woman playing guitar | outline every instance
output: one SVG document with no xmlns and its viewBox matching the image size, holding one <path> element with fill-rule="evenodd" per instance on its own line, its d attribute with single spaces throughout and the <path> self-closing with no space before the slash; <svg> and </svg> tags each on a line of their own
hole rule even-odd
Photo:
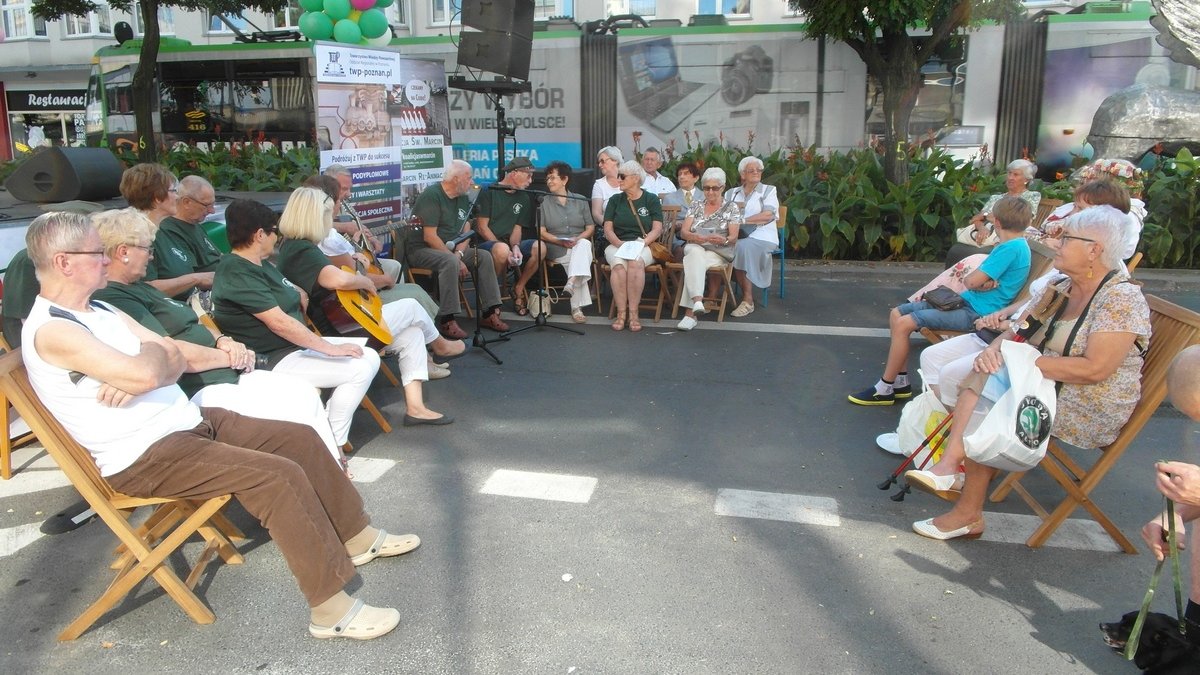
<svg viewBox="0 0 1200 675">
<path fill-rule="evenodd" d="M 440 336 L 430 316 L 414 299 L 404 299 L 387 303 L 381 302 L 371 279 L 350 269 L 338 269 L 316 245 L 328 235 L 332 226 L 333 200 L 320 189 L 302 187 L 291 193 L 278 227 L 285 238 L 279 249 L 278 268 L 287 279 L 310 295 L 307 314 L 321 333 L 338 332 L 328 313 L 338 305 L 355 318 L 360 326 L 382 343 L 385 352 L 398 355 L 407 411 L 404 420 L 406 426 L 421 424 L 449 424 L 453 419 L 429 409 L 423 404 L 422 383 L 429 379 L 428 358 L 424 345 L 429 345 L 435 355 L 445 357 L 457 356 L 466 349 L 463 341 L 450 341 Z M 339 303 L 330 301 L 336 295 Z M 388 332 L 391 339 L 385 342 Z"/>
</svg>

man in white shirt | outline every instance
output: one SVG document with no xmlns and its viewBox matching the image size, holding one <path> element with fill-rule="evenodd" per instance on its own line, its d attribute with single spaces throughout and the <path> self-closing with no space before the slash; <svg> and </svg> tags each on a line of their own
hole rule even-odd
<svg viewBox="0 0 1200 675">
<path fill-rule="evenodd" d="M 661 155 L 656 148 L 651 147 L 644 152 L 641 159 L 641 163 L 646 175 L 643 181 L 642 187 L 661 198 L 676 191 L 676 186 L 669 178 L 657 171 L 662 165 Z"/>
<path fill-rule="evenodd" d="M 326 168 L 324 173 L 338 181 L 340 192 L 340 212 L 334 215 L 334 229 L 344 235 L 351 236 L 361 235 L 366 238 L 366 244 L 372 248 L 374 253 L 378 254 L 382 249 L 382 245 L 374 235 L 362 228 L 362 221 L 350 202 L 352 194 L 353 178 L 350 170 L 343 165 L 333 164 Z M 403 265 L 397 260 L 377 256 L 376 260 L 385 274 L 391 277 L 394 282 L 398 283 Z"/>
</svg>

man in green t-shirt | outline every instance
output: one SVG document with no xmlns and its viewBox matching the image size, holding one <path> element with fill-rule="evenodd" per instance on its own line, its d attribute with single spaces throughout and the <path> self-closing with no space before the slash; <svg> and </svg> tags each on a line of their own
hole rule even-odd
<svg viewBox="0 0 1200 675">
<path fill-rule="evenodd" d="M 458 326 L 454 316 L 459 306 L 459 282 L 469 271 L 473 274 L 481 308 L 479 326 L 502 332 L 508 330 L 508 326 L 500 317 L 500 293 L 490 256 L 472 247 L 466 239 L 451 250 L 446 243 L 464 232 L 470 206 L 467 194 L 472 182 L 472 168 L 468 162 L 453 159 L 439 183 L 430 186 L 419 195 L 413 209 L 413 217 L 422 223 L 421 229 L 409 232 L 406 253 L 407 262 L 411 267 L 432 269 L 436 280 L 439 304 L 437 322 L 439 330 L 446 339 L 464 339 L 468 334 Z"/>
<path fill-rule="evenodd" d="M 214 212 L 215 194 L 213 187 L 205 178 L 192 175 L 180 180 L 177 193 L 177 211 L 175 216 L 163 219 L 154 240 L 154 258 L 143 280 L 167 295 L 179 300 L 186 300 L 193 289 L 211 290 L 213 273 L 222 254 L 208 238 L 202 223 L 208 215 Z"/>
</svg>

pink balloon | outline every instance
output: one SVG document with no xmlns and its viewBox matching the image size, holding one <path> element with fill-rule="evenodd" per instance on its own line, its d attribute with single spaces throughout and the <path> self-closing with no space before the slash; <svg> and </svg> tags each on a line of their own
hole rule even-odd
<svg viewBox="0 0 1200 675">
<path fill-rule="evenodd" d="M 375 6 L 376 3 L 375 0 L 351 0 L 351 6 L 355 9 L 362 11 L 369 9 Z"/>
</svg>

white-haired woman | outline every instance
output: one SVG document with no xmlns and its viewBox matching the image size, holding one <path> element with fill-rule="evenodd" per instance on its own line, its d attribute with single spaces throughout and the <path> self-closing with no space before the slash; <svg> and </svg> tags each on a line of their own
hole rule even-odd
<svg viewBox="0 0 1200 675">
<path fill-rule="evenodd" d="M 619 249 L 627 242 L 639 241 L 645 244 L 657 240 L 662 231 L 663 212 L 659 197 L 641 187 L 645 175 L 640 163 L 630 160 L 620 165 L 617 172 L 622 192 L 609 200 L 604 212 L 603 223 L 604 236 L 609 245 L 605 250 L 605 258 L 611 269 L 611 282 L 616 319 L 611 326 L 616 331 L 624 330 L 627 319 L 630 331 L 637 332 L 642 329 L 638 315 L 638 309 L 645 282 L 645 266 L 654 263 L 648 246 L 643 245 L 631 260 L 618 256 Z"/>
<path fill-rule="evenodd" d="M 977 214 L 972 217 L 969 225 L 959 229 L 957 239 L 948 252 L 945 266 L 948 268 L 970 255 L 989 252 L 998 242 L 998 237 L 991 229 L 987 218 L 996 202 L 1003 197 L 1009 195 L 1023 198 L 1030 206 L 1032 212 L 1036 214 L 1041 200 L 1041 192 L 1028 190 L 1028 184 L 1036 175 L 1037 165 L 1025 159 L 1018 159 L 1009 163 L 1006 168 L 1006 193 L 991 195 Z"/>
<path fill-rule="evenodd" d="M 757 157 L 747 156 L 740 161 L 738 167 L 741 185 L 726 192 L 723 200 L 741 205 L 743 216 L 733 262 L 735 278 L 742 290 L 742 302 L 730 314 L 735 317 L 745 317 L 754 311 L 754 287 L 769 288 L 771 284 L 772 267 L 771 253 L 780 247 L 776 223 L 779 206 L 778 194 L 774 187 L 761 182 L 764 169 L 764 163 Z"/>
<path fill-rule="evenodd" d="M 597 226 L 603 224 L 605 209 L 608 199 L 622 190 L 621 181 L 617 178 L 618 168 L 624 161 L 621 151 L 616 146 L 607 146 L 599 151 L 597 155 L 597 165 L 601 175 L 594 183 L 591 198 L 591 211 L 594 222 Z"/>
<path fill-rule="evenodd" d="M 704 171 L 700 181 L 704 199 L 693 203 L 680 229 L 679 236 L 684 242 L 684 290 L 681 294 L 680 305 L 685 308 L 685 315 L 677 325 L 680 330 L 690 330 L 697 325 L 696 315 L 706 312 L 703 302 L 703 290 L 709 268 L 733 261 L 742 216 L 740 208 L 732 202 L 723 202 L 722 197 L 726 187 L 726 173 L 718 167 L 711 167 Z"/>
<path fill-rule="evenodd" d="M 332 227 L 333 200 L 318 188 L 302 187 L 293 191 L 279 221 L 279 231 L 286 238 L 279 248 L 278 267 L 283 276 L 307 293 L 310 299 L 306 314 L 325 336 L 337 333 L 322 307 L 325 298 L 343 290 L 375 292 L 375 286 L 368 277 L 338 269 L 317 246 L 328 234 Z M 405 426 L 423 424 L 442 425 L 454 419 L 425 407 L 421 383 L 429 379 L 428 359 L 424 345 L 428 343 L 437 356 L 450 357 L 462 354 L 466 345 L 460 340 L 450 341 L 440 335 L 432 319 L 415 299 L 406 298 L 384 304 L 379 318 L 391 330 L 393 341 L 384 348 L 398 357 L 406 405 Z"/>
<path fill-rule="evenodd" d="M 1053 302 L 1043 303 L 1038 297 L 1031 306 L 1057 308 L 1045 310 L 1044 328 L 1029 339 L 1044 354 L 1035 361 L 1044 376 L 1060 383 L 1052 435 L 1071 445 L 1084 448 L 1103 447 L 1114 440 L 1140 398 L 1140 377 L 1143 349 L 1148 345 L 1151 331 L 1148 305 L 1139 287 L 1129 282 L 1121 262 L 1126 215 L 1107 205 L 1090 208 L 1065 222 L 1062 243 L 1055 256 L 1055 266 L 1064 276 L 1051 283 L 1043 293 L 1056 295 Z M 983 530 L 982 508 L 994 470 L 968 460 L 963 439 L 980 396 L 979 387 L 966 377 L 972 372 L 992 374 L 1002 368 L 1001 342 L 1014 336 L 1010 328 L 979 353 L 970 349 L 960 358 L 945 362 L 938 374 L 938 391 L 943 402 L 957 410 L 941 459 L 928 470 L 906 472 L 906 478 L 916 487 L 939 494 L 962 489 L 954 509 L 940 517 L 914 523 L 912 528 L 920 535 L 938 539 L 979 536 Z M 957 471 L 961 463 L 966 465 L 965 476 Z"/>
</svg>

